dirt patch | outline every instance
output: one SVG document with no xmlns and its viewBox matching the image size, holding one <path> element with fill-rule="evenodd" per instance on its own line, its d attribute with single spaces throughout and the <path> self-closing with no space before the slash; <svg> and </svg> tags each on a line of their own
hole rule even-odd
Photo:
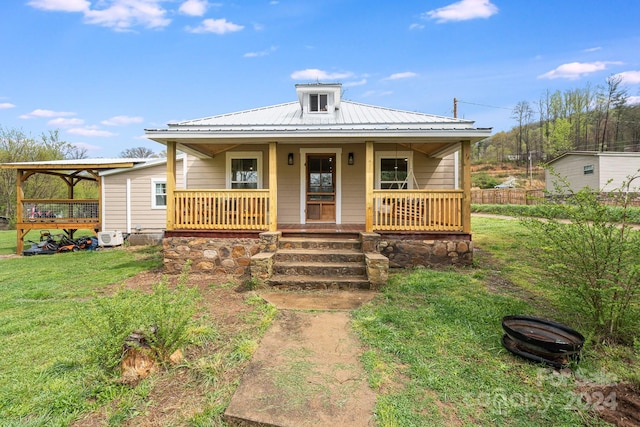
<svg viewBox="0 0 640 427">
<path fill-rule="evenodd" d="M 608 422 L 620 427 L 636 427 L 640 426 L 640 388 L 631 384 L 597 385 L 587 385 L 580 386 L 577 390 L 581 397 L 583 403 L 589 407 L 603 419 Z"/>
</svg>

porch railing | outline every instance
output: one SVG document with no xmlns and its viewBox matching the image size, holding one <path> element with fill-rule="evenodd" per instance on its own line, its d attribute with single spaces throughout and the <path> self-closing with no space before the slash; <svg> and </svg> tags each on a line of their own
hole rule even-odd
<svg viewBox="0 0 640 427">
<path fill-rule="evenodd" d="M 25 223 L 32 222 L 59 223 L 94 223 L 99 221 L 99 203 L 97 199 L 22 199 L 22 215 L 21 222 Z"/>
<path fill-rule="evenodd" d="M 175 190 L 175 203 L 174 228 L 179 229 L 264 230 L 268 229 L 269 195 L 269 190 Z"/>
<path fill-rule="evenodd" d="M 374 214 L 373 223 L 373 229 L 377 231 L 463 231 L 462 210 L 463 190 L 373 190 L 373 197 Z"/>
</svg>

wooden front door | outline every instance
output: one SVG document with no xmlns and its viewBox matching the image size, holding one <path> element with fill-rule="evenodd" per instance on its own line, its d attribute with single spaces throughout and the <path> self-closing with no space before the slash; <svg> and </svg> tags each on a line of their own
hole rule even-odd
<svg viewBox="0 0 640 427">
<path fill-rule="evenodd" d="M 322 222 L 335 223 L 336 219 L 336 158 L 335 154 L 307 154 L 306 163 L 306 220 L 309 222 Z"/>
</svg>

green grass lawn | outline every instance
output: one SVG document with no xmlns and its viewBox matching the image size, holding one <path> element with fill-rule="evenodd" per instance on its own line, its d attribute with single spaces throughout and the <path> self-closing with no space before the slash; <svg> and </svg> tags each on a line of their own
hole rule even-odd
<svg viewBox="0 0 640 427">
<path fill-rule="evenodd" d="M 353 324 L 365 347 L 363 358 L 372 389 L 377 393 L 376 420 L 380 427 L 460 425 L 471 426 L 550 426 L 605 425 L 592 415 L 573 392 L 576 378 L 598 381 L 640 382 L 640 350 L 636 348 L 608 345 L 588 341 L 581 362 L 573 367 L 571 376 L 559 375 L 552 370 L 509 354 L 501 345 L 501 317 L 511 314 L 528 314 L 560 320 L 588 335 L 584 320 L 574 314 L 575 298 L 544 280 L 522 243 L 529 235 L 518 221 L 474 217 L 473 226 L 476 255 L 473 267 L 445 270 L 420 269 L 395 272 L 376 300 L 353 313 Z M 109 419 L 109 425 L 135 425 L 135 417 L 152 404 L 153 381 L 144 381 L 134 389 L 118 385 L 86 361 L 82 346 L 88 340 L 79 317 L 85 315 L 91 302 L 107 285 L 120 283 L 126 278 L 161 265 L 163 259 L 157 246 L 114 250 L 0 259 L 0 426 L 66 426 L 86 413 L 108 406 L 120 408 Z M 194 386 L 213 389 L 221 365 L 232 371 L 235 360 L 248 360 L 260 333 L 244 331 L 235 344 L 215 343 L 216 353 L 201 355 L 187 365 L 199 379 Z M 211 400 L 208 406 L 199 408 L 187 426 L 225 425 L 220 417 L 236 382 L 228 385 L 223 400 Z M 247 322 L 266 328 L 273 313 L 266 314 L 264 304 L 250 300 L 258 308 Z M 0 231 L 0 255 L 15 252 L 15 231 Z M 177 375 L 170 370 L 162 375 Z"/>
</svg>

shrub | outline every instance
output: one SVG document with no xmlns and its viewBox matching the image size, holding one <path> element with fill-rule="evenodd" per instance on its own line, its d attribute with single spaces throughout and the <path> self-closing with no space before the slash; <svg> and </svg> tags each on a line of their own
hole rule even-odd
<svg viewBox="0 0 640 427">
<path fill-rule="evenodd" d="M 583 308 L 591 320 L 595 333 L 615 341 L 627 340 L 634 335 L 629 335 L 637 321 L 635 310 L 640 299 L 640 232 L 633 230 L 627 221 L 628 203 L 628 185 L 637 177 L 632 177 L 620 188 L 613 192 L 618 200 L 619 216 L 612 215 L 612 211 L 598 200 L 597 193 L 587 188 L 572 193 L 566 180 L 558 179 L 557 191 L 568 195 L 561 204 L 547 200 L 542 211 L 544 220 L 534 219 L 523 220 L 533 233 L 532 252 L 548 274 L 559 284 L 572 289 L 584 304 Z M 560 218 L 569 218 L 569 223 L 561 223 Z"/>
<path fill-rule="evenodd" d="M 157 361 L 163 364 L 167 362 L 172 353 L 191 342 L 192 336 L 191 331 L 197 327 L 194 317 L 198 310 L 199 292 L 197 288 L 186 286 L 187 272 L 184 270 L 175 288 L 170 288 L 165 277 L 160 283 L 153 285 L 151 293 L 123 288 L 111 296 L 98 298 L 93 301 L 93 305 L 88 316 L 84 317 L 84 323 L 88 333 L 89 351 L 91 359 L 108 371 L 114 371 L 121 361 L 123 344 L 128 336 L 134 332 L 141 333 L 146 339 Z"/>
</svg>

